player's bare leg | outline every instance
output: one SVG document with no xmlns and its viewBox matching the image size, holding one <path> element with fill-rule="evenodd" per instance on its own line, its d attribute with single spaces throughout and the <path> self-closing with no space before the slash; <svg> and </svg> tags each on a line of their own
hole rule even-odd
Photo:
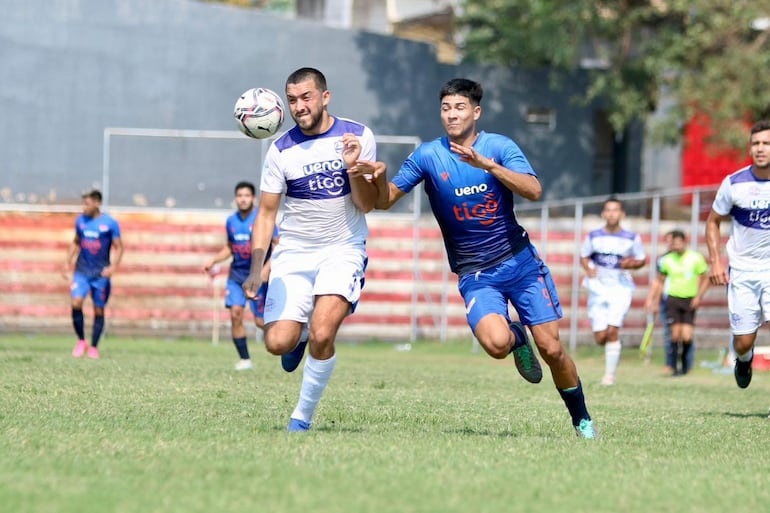
<svg viewBox="0 0 770 513">
<path fill-rule="evenodd" d="M 531 329 L 535 343 L 541 356 L 551 370 L 552 378 L 571 416 L 573 426 L 580 438 L 592 439 L 598 438 L 598 431 L 587 410 L 582 387 L 574 361 L 566 352 L 560 340 L 559 334 L 558 321 L 551 321 L 547 323 L 531 326 Z"/>
<path fill-rule="evenodd" d="M 248 370 L 253 368 L 248 349 L 246 330 L 243 323 L 244 309 L 242 306 L 234 305 L 230 307 L 231 332 L 233 343 L 239 355 L 239 360 L 235 366 L 235 370 Z"/>
<path fill-rule="evenodd" d="M 85 339 L 84 328 L 84 320 L 83 311 L 84 297 L 74 297 L 71 301 L 73 327 L 78 338 L 76 345 L 73 349 L 72 354 L 73 357 L 78 358 L 82 357 L 85 353 L 88 347 L 88 343 Z"/>
<path fill-rule="evenodd" d="M 477 324 L 474 333 L 480 344 L 491 358 L 502 359 L 513 353 L 517 369 L 523 378 L 532 383 L 539 383 L 542 378 L 542 369 L 529 341 L 525 328 L 520 322 L 509 323 L 503 315 L 493 313 L 484 316 Z"/>
<path fill-rule="evenodd" d="M 747 388 L 751 382 L 752 374 L 753 349 L 757 334 L 756 331 L 752 333 L 737 335 L 733 335 L 733 346 L 737 357 L 735 362 L 734 373 L 737 385 L 741 388 Z"/>
<path fill-rule="evenodd" d="M 316 297 L 309 333 L 309 353 L 304 365 L 302 385 L 299 400 L 291 416 L 288 431 L 307 431 L 310 427 L 314 413 L 334 369 L 336 363 L 335 346 L 336 335 L 341 324 L 350 311 L 351 304 L 343 297 L 336 295 L 325 295 Z M 297 330 L 294 335 L 298 338 L 300 334 Z"/>
</svg>

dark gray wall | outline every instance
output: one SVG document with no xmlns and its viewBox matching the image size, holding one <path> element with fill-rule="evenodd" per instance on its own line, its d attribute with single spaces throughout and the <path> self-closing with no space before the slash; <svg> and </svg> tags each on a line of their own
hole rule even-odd
<svg viewBox="0 0 770 513">
<path fill-rule="evenodd" d="M 520 144 L 540 175 L 548 198 L 591 195 L 592 141 L 592 109 L 577 107 L 570 99 L 581 83 L 577 81 L 564 91 L 550 91 L 545 73 L 472 66 L 448 66 L 437 63 L 430 45 L 357 31 L 331 29 L 309 21 L 289 20 L 257 11 L 187 0 L 70 0 L 66 2 L 0 0 L 0 179 L 0 202 L 29 201 L 76 202 L 84 189 L 101 185 L 104 127 L 133 127 L 212 130 L 235 130 L 231 107 L 239 94 L 249 87 L 264 86 L 282 93 L 285 76 L 300 66 L 315 66 L 326 73 L 332 93 L 331 113 L 367 123 L 378 135 L 416 135 L 425 140 L 440 136 L 437 91 L 446 79 L 462 75 L 482 81 L 486 91 L 481 129 L 509 134 Z M 214 207 L 220 198 L 230 201 L 234 181 L 246 178 L 258 181 L 260 144 L 246 139 L 224 142 L 114 138 L 112 145 L 111 204 L 133 205 L 136 194 L 144 194 L 149 205 L 162 205 L 165 198 L 174 197 L 178 206 Z M 558 111 L 555 131 L 532 130 L 523 122 L 526 106 L 551 107 Z M 408 148 L 382 150 L 394 163 L 408 153 Z"/>
</svg>

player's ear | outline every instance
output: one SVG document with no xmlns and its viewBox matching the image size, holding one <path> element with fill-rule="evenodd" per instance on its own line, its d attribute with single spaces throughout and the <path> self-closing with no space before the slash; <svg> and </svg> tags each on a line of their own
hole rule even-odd
<svg viewBox="0 0 770 513">
<path fill-rule="evenodd" d="M 323 107 L 327 107 L 330 102 L 331 94 L 330 90 L 326 90 L 322 93 L 322 97 Z"/>
<path fill-rule="evenodd" d="M 474 108 L 473 117 L 474 121 L 478 121 L 481 117 L 482 109 L 480 105 L 476 105 Z"/>
</svg>

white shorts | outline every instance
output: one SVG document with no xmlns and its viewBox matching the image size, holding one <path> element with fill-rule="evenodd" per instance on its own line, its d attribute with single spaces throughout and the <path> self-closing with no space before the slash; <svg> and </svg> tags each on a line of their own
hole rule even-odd
<svg viewBox="0 0 770 513">
<path fill-rule="evenodd" d="M 308 323 L 313 310 L 315 297 L 322 295 L 338 295 L 344 297 L 351 305 L 351 314 L 355 309 L 363 287 L 367 256 L 363 246 L 332 246 L 318 250 L 310 251 L 282 248 L 279 243 L 271 258 L 271 269 L 264 311 L 264 320 L 266 324 L 279 320 L 291 320 L 303 323 Z"/>
<path fill-rule="evenodd" d="M 633 289 L 623 286 L 599 286 L 593 285 L 590 289 L 587 305 L 588 309 L 588 315 L 591 320 L 593 332 L 605 331 L 609 326 L 623 327 L 624 319 L 630 308 L 633 294 Z"/>
<path fill-rule="evenodd" d="M 728 308 L 732 333 L 736 335 L 750 334 L 756 332 L 764 322 L 770 321 L 770 271 L 742 271 L 730 269 L 730 281 L 727 288 Z"/>
</svg>

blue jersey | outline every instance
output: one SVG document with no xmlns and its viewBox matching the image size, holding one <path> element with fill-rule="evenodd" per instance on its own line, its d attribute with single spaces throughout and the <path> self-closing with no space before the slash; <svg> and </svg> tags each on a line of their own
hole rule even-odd
<svg viewBox="0 0 770 513">
<path fill-rule="evenodd" d="M 230 265 L 229 278 L 241 284 L 246 280 L 249 274 L 251 264 L 252 238 L 252 227 L 259 209 L 255 208 L 246 218 L 242 218 L 238 211 L 229 216 L 226 222 L 226 227 L 228 242 L 231 248 L 233 259 Z M 270 257 L 272 246 L 269 246 L 265 261 Z M 278 228 L 276 226 L 273 237 L 274 238 L 278 236 Z"/>
<path fill-rule="evenodd" d="M 110 254 L 113 240 L 120 239 L 120 230 L 118 222 L 106 213 L 102 213 L 98 216 L 93 218 L 80 214 L 76 220 L 75 225 L 76 235 L 79 239 L 80 249 L 76 264 L 76 271 L 89 278 L 100 276 L 104 268 L 110 265 Z"/>
<path fill-rule="evenodd" d="M 401 191 L 408 192 L 421 181 L 425 181 L 425 189 L 433 212 L 441 229 L 451 270 L 460 275 L 487 269 L 508 259 L 529 245 L 528 235 L 515 218 L 513 192 L 495 178 L 492 174 L 463 162 L 458 155 L 450 150 L 448 139 L 443 137 L 433 141 L 421 144 L 405 161 L 393 182 Z M 509 137 L 481 131 L 472 147 L 479 153 L 514 172 L 537 176 L 519 147 Z"/>
</svg>

